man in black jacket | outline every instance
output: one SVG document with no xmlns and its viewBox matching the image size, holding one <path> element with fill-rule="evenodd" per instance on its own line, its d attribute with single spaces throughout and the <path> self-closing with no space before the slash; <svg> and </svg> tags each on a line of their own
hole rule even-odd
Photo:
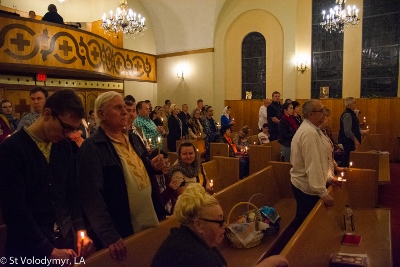
<svg viewBox="0 0 400 267">
<path fill-rule="evenodd" d="M 74 159 L 69 142 L 65 136 L 78 128 L 84 115 L 84 111 L 81 100 L 72 90 L 64 89 L 56 92 L 47 99 L 42 114 L 32 125 L 17 132 L 3 142 L 0 147 L 0 200 L 7 229 L 6 254 L 11 257 L 32 257 L 51 260 L 57 259 L 66 260 L 71 264 L 77 255 L 83 256 L 91 249 L 92 241 L 86 236 L 82 245 L 81 231 L 86 235 L 75 177 Z M 19 266 L 23 266 L 22 262 L 13 262 Z M 58 231 L 53 230 L 56 223 L 58 227 Z M 77 253 L 73 250 L 76 245 Z"/>
</svg>

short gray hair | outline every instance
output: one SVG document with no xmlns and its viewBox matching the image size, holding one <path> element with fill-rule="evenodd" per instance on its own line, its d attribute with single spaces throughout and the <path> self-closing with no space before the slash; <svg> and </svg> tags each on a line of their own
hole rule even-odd
<svg viewBox="0 0 400 267">
<path fill-rule="evenodd" d="M 345 100 L 345 106 L 347 107 L 351 104 L 352 104 L 355 99 L 354 97 L 347 97 Z"/>
<path fill-rule="evenodd" d="M 302 114 L 304 119 L 308 119 L 308 114 L 312 112 L 314 105 L 314 103 L 318 101 L 319 100 L 314 99 L 310 99 L 305 102 L 304 103 L 302 106 Z"/>
<path fill-rule="evenodd" d="M 94 109 L 95 117 L 97 123 L 100 123 L 100 119 L 98 117 L 98 111 L 100 110 L 110 101 L 116 96 L 121 96 L 122 99 L 122 97 L 120 94 L 114 91 L 110 91 L 103 93 L 97 97 L 95 101 L 95 105 Z"/>
</svg>

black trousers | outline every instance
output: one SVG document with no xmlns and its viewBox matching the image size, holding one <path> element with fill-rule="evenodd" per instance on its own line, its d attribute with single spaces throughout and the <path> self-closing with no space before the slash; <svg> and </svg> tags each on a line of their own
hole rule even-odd
<svg viewBox="0 0 400 267">
<path fill-rule="evenodd" d="M 319 196 L 315 195 L 310 195 L 306 194 L 292 184 L 292 188 L 296 202 L 296 216 L 294 222 L 295 227 L 298 228 L 308 215 L 314 207 L 320 198 Z"/>
<path fill-rule="evenodd" d="M 355 150 L 355 146 L 354 142 L 350 142 L 352 143 L 343 143 L 343 148 L 344 150 L 342 155 L 342 159 L 339 165 L 341 167 L 349 167 L 350 156 L 350 152 Z"/>
</svg>

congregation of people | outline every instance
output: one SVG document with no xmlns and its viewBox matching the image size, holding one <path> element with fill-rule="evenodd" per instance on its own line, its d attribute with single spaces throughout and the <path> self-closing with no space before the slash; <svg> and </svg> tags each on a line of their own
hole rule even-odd
<svg viewBox="0 0 400 267">
<path fill-rule="evenodd" d="M 201 164 L 210 160 L 210 144 L 216 142 L 229 144 L 229 157 L 239 158 L 240 179 L 245 179 L 249 175 L 248 138 L 250 127 L 246 126 L 236 129 L 231 107 L 225 106 L 219 122 L 214 119 L 214 109 L 199 98 L 196 108 L 190 113 L 190 104 L 177 105 L 166 99 L 164 105 L 153 108 L 149 100 L 137 101 L 131 94 L 124 97 L 113 91 L 100 94 L 86 117 L 82 102 L 71 89 L 61 89 L 50 95 L 44 88 L 37 87 L 29 91 L 33 110 L 19 119 L 13 115 L 13 104 L 6 99 L 1 100 L 0 127 L 0 201 L 7 230 L 6 253 L 13 256 L 44 256 L 55 259 L 60 258 L 71 260 L 75 257 L 86 257 L 94 250 L 107 248 L 114 259 L 129 257 L 124 239 L 147 228 L 155 227 L 173 213 L 181 224 L 180 228 L 173 230 L 154 257 L 153 266 L 226 266 L 226 261 L 216 248 L 221 241 L 227 227 L 222 210 L 213 195 L 213 189 Z M 300 225 L 316 203 L 321 198 L 328 207 L 333 205 L 333 198 L 327 193 L 326 184 L 340 185 L 336 174 L 345 171 L 349 164 L 349 154 L 358 147 L 368 130 L 361 130 L 357 114 L 356 100 L 350 97 L 345 100 L 345 109 L 340 120 L 339 145 L 333 139 L 329 126 L 331 111 L 316 100 L 308 100 L 301 106 L 299 102 L 288 99 L 282 106 L 279 92 L 273 92 L 271 100 L 264 100 L 259 112 L 258 135 L 259 144 L 265 144 L 277 140 L 281 146 L 282 160 L 292 163 L 291 175 L 292 187 L 297 204 L 296 225 Z M 266 259 L 263 266 L 288 266 L 287 260 L 279 256 Z M 201 155 L 191 140 L 203 141 L 206 149 Z M 178 160 L 170 162 L 168 152 L 177 152 Z M 190 247 L 179 246 L 182 241 Z M 233 129 L 238 132 L 231 137 Z M 176 141 L 182 141 L 178 147 Z"/>
</svg>

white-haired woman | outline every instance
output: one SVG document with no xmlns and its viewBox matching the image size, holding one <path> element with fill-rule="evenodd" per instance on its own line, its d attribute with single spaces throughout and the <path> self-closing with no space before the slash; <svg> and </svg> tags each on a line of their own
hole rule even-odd
<svg viewBox="0 0 400 267">
<path fill-rule="evenodd" d="M 138 136 L 126 131 L 128 120 L 124 101 L 120 94 L 113 92 L 107 92 L 100 95 L 95 102 L 95 116 L 100 125 L 97 131 L 84 142 L 77 155 L 77 178 L 80 189 L 81 201 L 92 230 L 89 234 L 93 236 L 96 248 L 108 247 L 112 257 L 122 260 L 126 254 L 123 238 L 138 232 L 144 229 L 158 225 L 158 218 L 166 213 L 160 199 L 152 198 L 153 190 L 159 190 L 153 176 L 154 170 L 161 170 L 164 165 L 162 154 L 149 161 L 146 150 Z"/>
<path fill-rule="evenodd" d="M 235 124 L 235 122 L 233 118 L 232 118 L 230 114 L 231 114 L 231 108 L 230 106 L 226 106 L 223 111 L 223 114 L 221 116 L 221 127 L 225 126 L 229 126 L 232 131 L 231 126 Z"/>
<path fill-rule="evenodd" d="M 169 133 L 167 139 L 168 144 L 168 148 L 170 152 L 176 152 L 176 141 L 179 140 L 183 140 L 186 138 L 183 134 L 183 127 L 182 122 L 178 116 L 180 110 L 176 104 L 171 104 L 170 109 L 171 115 L 168 120 L 168 125 Z"/>
<path fill-rule="evenodd" d="M 206 266 L 221 267 L 228 265 L 216 246 L 222 242 L 227 226 L 225 222 L 223 211 L 216 198 L 206 193 L 203 187 L 198 184 L 190 184 L 183 194 L 179 196 L 174 211 L 174 215 L 181 224 L 179 228 L 172 228 L 170 234 L 157 251 L 152 263 L 151 267 L 179 267 L 188 266 L 195 267 Z M 266 259 L 259 265 L 264 267 L 280 266 L 284 267 L 289 265 L 286 259 L 278 255 Z"/>
</svg>

